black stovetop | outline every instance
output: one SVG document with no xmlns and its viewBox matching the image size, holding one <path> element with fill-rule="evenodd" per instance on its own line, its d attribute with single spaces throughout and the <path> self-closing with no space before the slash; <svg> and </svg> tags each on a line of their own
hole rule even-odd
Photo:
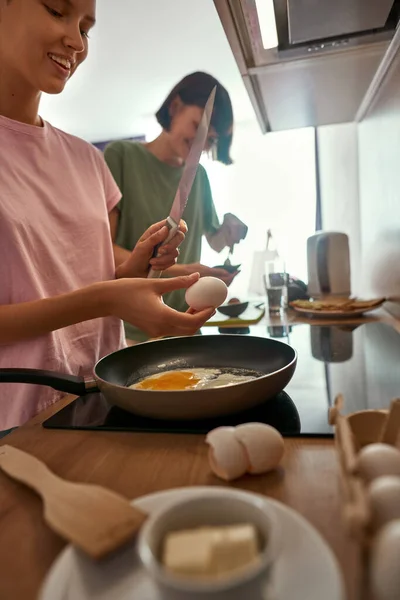
<svg viewBox="0 0 400 600">
<path fill-rule="evenodd" d="M 270 424 L 279 430 L 284 435 L 298 435 L 301 429 L 300 418 L 295 405 L 291 399 L 285 392 L 280 392 L 276 397 L 253 409 L 225 417 L 192 421 L 165 421 L 142 417 L 127 412 L 117 407 L 111 407 L 100 393 L 80 398 L 57 413 L 44 423 L 45 427 L 53 428 L 96 429 L 108 431 L 132 431 L 174 433 L 206 433 L 217 426 L 234 426 L 244 422 L 262 422 Z"/>
<path fill-rule="evenodd" d="M 389 325 L 372 322 L 349 327 L 338 322 L 328 326 L 319 326 L 302 324 L 289 327 L 274 327 L 256 326 L 250 328 L 250 334 L 265 337 L 273 337 L 293 346 L 298 351 L 298 365 L 292 380 L 283 393 L 253 409 L 224 418 L 185 422 L 179 421 L 169 422 L 143 418 L 110 406 L 100 393 L 78 399 L 51 417 L 42 426 L 49 428 L 186 433 L 205 433 L 219 425 L 236 425 L 243 422 L 258 421 L 270 424 L 287 436 L 332 436 L 333 432 L 328 423 L 328 411 L 337 393 L 343 393 L 345 400 L 345 412 L 375 408 L 387 408 L 392 398 L 400 396 L 400 378 L 398 366 L 400 362 L 400 335 Z M 216 332 L 211 328 L 203 332 L 207 334 Z"/>
</svg>

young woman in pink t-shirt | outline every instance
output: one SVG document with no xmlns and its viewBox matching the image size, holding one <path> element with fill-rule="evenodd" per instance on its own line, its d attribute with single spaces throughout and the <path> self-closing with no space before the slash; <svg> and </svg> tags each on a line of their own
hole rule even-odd
<svg viewBox="0 0 400 600">
<path fill-rule="evenodd" d="M 88 53 L 88 35 L 95 19 L 95 0 L 0 0 L 0 367 L 25 367 L 57 370 L 89 376 L 94 364 L 102 356 L 124 346 L 121 319 L 140 327 L 151 336 L 193 334 L 212 315 L 212 309 L 196 314 L 178 313 L 162 303 L 162 294 L 176 289 L 189 287 L 199 275 L 156 280 L 146 279 L 149 264 L 161 271 L 175 263 L 178 246 L 184 237 L 185 224 L 165 249 L 161 258 L 151 259 L 153 247 L 166 238 L 167 228 L 159 222 L 145 232 L 127 260 L 114 255 L 110 232 L 109 216 L 120 199 L 120 193 L 99 152 L 88 143 L 58 130 L 42 120 L 38 114 L 41 92 L 59 94 Z M 17 426 L 58 399 L 59 393 L 47 388 L 22 384 L 0 384 L 0 431 Z"/>
</svg>

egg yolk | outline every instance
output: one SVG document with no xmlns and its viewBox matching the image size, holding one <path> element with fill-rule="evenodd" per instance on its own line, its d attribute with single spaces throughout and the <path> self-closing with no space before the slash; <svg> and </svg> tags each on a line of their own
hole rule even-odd
<svg viewBox="0 0 400 600">
<path fill-rule="evenodd" d="M 183 371 L 178 371 L 176 372 L 163 374 L 156 378 L 148 378 L 137 384 L 136 389 L 157 390 L 182 390 L 194 387 L 201 379 L 194 374 L 195 373 Z"/>
</svg>

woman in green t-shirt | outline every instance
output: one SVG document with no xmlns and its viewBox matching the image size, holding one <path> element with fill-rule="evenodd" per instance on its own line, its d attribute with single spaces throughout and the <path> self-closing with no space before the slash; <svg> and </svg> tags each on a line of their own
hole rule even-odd
<svg viewBox="0 0 400 600">
<path fill-rule="evenodd" d="M 162 129 L 160 135 L 150 143 L 134 143 L 126 141 L 113 142 L 105 149 L 105 159 L 122 193 L 122 199 L 114 210 L 111 221 L 112 236 L 122 260 L 132 250 L 143 231 L 151 224 L 166 218 L 169 213 L 189 150 L 194 139 L 207 100 L 212 89 L 216 86 L 215 103 L 205 150 L 210 151 L 215 159 L 227 165 L 231 164 L 230 151 L 233 127 L 233 115 L 231 102 L 227 90 L 213 77 L 201 71 L 185 76 L 172 90 L 155 116 Z M 248 228 L 232 214 L 226 214 L 221 225 L 215 210 L 208 178 L 203 166 L 199 165 L 184 215 L 188 228 L 188 233 L 180 248 L 180 255 L 177 263 L 164 272 L 164 276 L 175 276 L 199 272 L 201 276 L 210 275 L 223 279 L 228 286 L 238 273 L 228 273 L 225 269 L 210 268 L 200 263 L 202 235 L 205 235 L 210 246 L 219 253 L 225 247 L 231 247 L 245 237 Z M 177 291 L 165 296 L 165 302 L 177 310 L 187 309 L 183 292 Z M 140 341 L 147 338 L 142 332 L 127 323 L 125 327 L 127 339 Z"/>
</svg>

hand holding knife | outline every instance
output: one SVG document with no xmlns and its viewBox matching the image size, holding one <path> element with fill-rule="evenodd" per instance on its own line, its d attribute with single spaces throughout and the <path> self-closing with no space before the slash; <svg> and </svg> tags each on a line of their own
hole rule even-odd
<svg viewBox="0 0 400 600">
<path fill-rule="evenodd" d="M 173 203 L 170 213 L 166 221 L 166 225 L 169 229 L 169 233 L 165 241 L 161 245 L 167 244 L 174 236 L 178 230 L 179 224 L 186 206 L 197 170 L 200 158 L 204 148 L 207 137 L 213 109 L 216 90 L 216 87 L 214 87 L 206 103 L 201 120 L 184 167 L 183 171 Z M 156 278 L 161 277 L 161 271 L 155 271 L 151 268 L 147 277 Z M 159 246 L 154 249 L 154 256 L 158 255 Z"/>
</svg>

